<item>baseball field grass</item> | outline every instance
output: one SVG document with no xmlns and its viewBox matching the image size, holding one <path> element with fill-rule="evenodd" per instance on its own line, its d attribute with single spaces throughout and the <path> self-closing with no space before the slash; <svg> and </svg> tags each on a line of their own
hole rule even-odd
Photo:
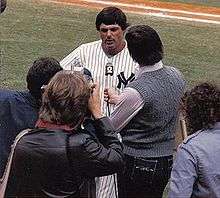
<svg viewBox="0 0 220 198">
<path fill-rule="evenodd" d="M 59 60 L 64 57 L 80 44 L 98 39 L 99 38 L 94 25 L 95 18 L 98 10 L 85 9 L 74 6 L 44 2 L 33 0 L 10 0 L 6 10 L 0 17 L 0 48 L 1 52 L 0 63 L 0 87 L 14 89 L 22 89 L 26 87 L 25 79 L 27 71 L 31 63 L 37 58 L 43 56 L 51 56 Z M 189 87 L 203 81 L 213 81 L 220 84 L 220 25 L 210 24 L 206 23 L 190 22 L 172 19 L 167 19 L 155 17 L 131 14 L 127 13 L 128 21 L 132 24 L 148 24 L 158 31 L 164 44 L 165 54 L 164 63 L 179 68 L 185 76 Z"/>
</svg>

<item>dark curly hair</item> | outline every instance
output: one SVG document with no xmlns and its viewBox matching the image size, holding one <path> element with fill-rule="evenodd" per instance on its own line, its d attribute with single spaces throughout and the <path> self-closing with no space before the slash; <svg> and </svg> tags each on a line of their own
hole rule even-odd
<svg viewBox="0 0 220 198">
<path fill-rule="evenodd" d="M 186 92 L 183 98 L 183 105 L 187 122 L 188 131 L 189 135 L 199 130 L 205 129 L 212 128 L 215 123 L 219 121 L 220 121 L 220 92 L 219 87 L 213 84 L 206 82 L 198 85 L 191 89 L 190 91 Z"/>
</svg>

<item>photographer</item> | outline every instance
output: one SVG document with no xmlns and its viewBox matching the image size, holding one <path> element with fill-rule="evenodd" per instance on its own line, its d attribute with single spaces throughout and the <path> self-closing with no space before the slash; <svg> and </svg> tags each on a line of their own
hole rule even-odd
<svg viewBox="0 0 220 198">
<path fill-rule="evenodd" d="M 121 171 L 123 167 L 123 160 L 122 147 L 108 119 L 101 112 L 99 93 L 99 85 L 93 85 L 91 95 L 91 89 L 85 78 L 79 72 L 61 71 L 55 75 L 45 89 L 42 99 L 42 104 L 36 126 L 37 127 L 21 138 L 16 147 L 12 162 L 12 166 L 6 191 L 6 196 L 29 197 L 80 197 L 80 187 L 87 178 L 106 175 Z M 93 124 L 95 129 L 96 136 L 92 135 L 81 126 L 87 113 L 87 109 L 89 109 L 94 118 Z"/>
</svg>

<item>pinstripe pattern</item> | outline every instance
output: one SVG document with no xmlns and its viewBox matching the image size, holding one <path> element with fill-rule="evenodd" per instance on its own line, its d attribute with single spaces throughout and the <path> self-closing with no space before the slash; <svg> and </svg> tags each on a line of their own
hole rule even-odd
<svg viewBox="0 0 220 198">
<path fill-rule="evenodd" d="M 115 88 L 119 93 L 124 87 L 123 85 L 120 90 L 117 87 L 119 81 L 117 75 L 124 71 L 124 75 L 127 80 L 130 77 L 131 73 L 135 73 L 135 69 L 137 68 L 137 64 L 133 62 L 133 61 L 129 54 L 127 47 L 126 47 L 119 53 L 112 57 L 108 57 L 104 52 L 101 46 L 101 40 L 81 45 L 61 61 L 60 63 L 63 68 L 67 70 L 72 70 L 74 65 L 85 67 L 90 70 L 91 73 L 95 82 L 98 82 L 100 85 L 100 93 L 102 101 L 102 108 L 103 112 L 107 114 L 107 106 L 104 100 L 104 88 L 110 87 Z M 110 175 L 112 176 L 107 176 L 96 178 L 96 187 L 97 193 L 96 191 L 97 198 L 116 198 L 116 193 L 117 187 L 116 176 Z M 113 76 L 105 76 L 105 68 L 107 63 L 112 63 L 113 67 L 113 72 L 114 70 Z M 113 109 L 110 107 L 110 111 Z"/>
</svg>

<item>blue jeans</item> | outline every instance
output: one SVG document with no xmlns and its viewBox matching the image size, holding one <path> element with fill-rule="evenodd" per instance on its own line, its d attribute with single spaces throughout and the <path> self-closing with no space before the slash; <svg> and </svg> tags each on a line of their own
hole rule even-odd
<svg viewBox="0 0 220 198">
<path fill-rule="evenodd" d="M 170 177 L 172 166 L 173 160 L 173 156 L 167 156 L 156 158 L 139 158 L 126 155 L 125 156 L 126 167 L 124 172 L 118 175 L 119 198 L 158 198 L 162 197 L 164 189 Z"/>
</svg>

